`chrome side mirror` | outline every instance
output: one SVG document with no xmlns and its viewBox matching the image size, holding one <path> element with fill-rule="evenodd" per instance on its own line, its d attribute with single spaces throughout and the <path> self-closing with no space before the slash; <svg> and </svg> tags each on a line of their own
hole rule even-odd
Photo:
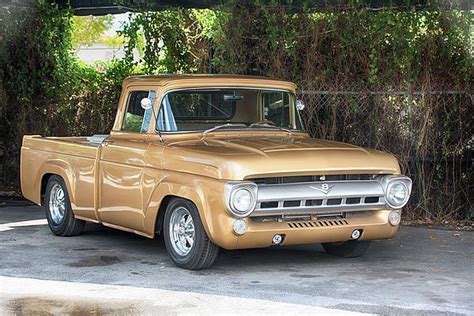
<svg viewBox="0 0 474 316">
<path fill-rule="evenodd" d="M 296 102 L 296 107 L 298 111 L 302 111 L 305 107 L 305 104 L 301 101 L 303 100 L 297 99 Z"/>
<path fill-rule="evenodd" d="M 147 110 L 151 108 L 152 106 L 152 101 L 148 98 L 143 98 L 140 102 L 141 107 L 145 110 Z"/>
</svg>

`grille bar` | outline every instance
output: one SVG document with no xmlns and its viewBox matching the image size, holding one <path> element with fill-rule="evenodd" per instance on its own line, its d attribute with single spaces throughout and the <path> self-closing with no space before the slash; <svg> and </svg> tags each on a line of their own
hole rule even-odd
<svg viewBox="0 0 474 316">
<path fill-rule="evenodd" d="M 264 184 L 268 185 L 275 184 L 283 184 L 304 183 L 331 181 L 338 181 L 361 180 L 372 180 L 381 175 L 371 174 L 341 174 L 339 175 L 313 175 L 295 176 L 277 177 L 273 177 L 259 178 L 249 179 L 258 184 Z"/>
</svg>

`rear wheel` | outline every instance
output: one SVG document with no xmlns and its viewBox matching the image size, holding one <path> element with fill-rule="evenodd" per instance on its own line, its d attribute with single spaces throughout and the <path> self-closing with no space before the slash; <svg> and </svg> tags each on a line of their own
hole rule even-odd
<svg viewBox="0 0 474 316">
<path fill-rule="evenodd" d="M 328 253 L 332 255 L 341 257 L 350 258 L 363 256 L 368 250 L 372 241 L 364 240 L 361 241 L 357 240 L 350 240 L 350 241 L 334 243 L 323 243 L 322 245 L 326 251 Z"/>
<path fill-rule="evenodd" d="M 66 187 L 63 179 L 57 176 L 51 176 L 48 182 L 44 198 L 44 204 L 46 211 L 46 216 L 50 230 L 56 235 L 61 236 L 75 236 L 81 233 L 85 224 L 85 221 L 79 220 L 74 217 L 70 203 Z"/>
<path fill-rule="evenodd" d="M 214 262 L 218 254 L 219 248 L 210 241 L 202 225 L 199 214 L 195 205 L 190 201 L 179 198 L 174 198 L 168 205 L 165 215 L 163 231 L 164 235 L 165 245 L 170 256 L 174 263 L 179 267 L 194 270 L 209 268 Z"/>
</svg>

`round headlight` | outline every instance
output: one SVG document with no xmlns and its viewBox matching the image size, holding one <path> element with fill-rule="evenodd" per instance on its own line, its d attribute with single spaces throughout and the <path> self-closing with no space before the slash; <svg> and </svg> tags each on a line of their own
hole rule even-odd
<svg viewBox="0 0 474 316">
<path fill-rule="evenodd" d="M 407 202 L 409 197 L 409 189 L 405 183 L 401 181 L 393 181 L 388 185 L 386 194 L 386 198 L 389 205 L 394 208 L 400 208 L 404 206 Z"/>
<path fill-rule="evenodd" d="M 251 210 L 251 208 L 253 205 L 253 196 L 251 192 L 247 189 L 245 188 L 239 188 L 233 192 L 231 201 L 232 207 L 239 215 L 242 215 L 246 213 Z"/>
<path fill-rule="evenodd" d="M 226 197 L 225 197 L 227 209 L 231 214 L 237 217 L 246 217 L 250 215 L 256 207 L 258 187 L 255 183 L 241 181 L 243 182 L 229 182 L 226 184 L 225 193 Z"/>
</svg>

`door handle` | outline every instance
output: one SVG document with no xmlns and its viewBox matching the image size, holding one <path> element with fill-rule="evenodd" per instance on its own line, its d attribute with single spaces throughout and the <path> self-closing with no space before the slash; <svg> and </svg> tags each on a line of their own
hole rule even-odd
<svg viewBox="0 0 474 316">
<path fill-rule="evenodd" d="M 112 144 L 115 142 L 112 140 L 104 140 L 103 142 L 104 146 L 107 146 Z"/>
</svg>

